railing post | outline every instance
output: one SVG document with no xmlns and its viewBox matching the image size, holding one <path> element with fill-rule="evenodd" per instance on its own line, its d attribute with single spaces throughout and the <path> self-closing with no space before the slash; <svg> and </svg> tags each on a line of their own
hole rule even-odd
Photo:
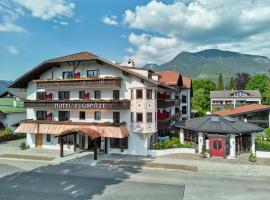
<svg viewBox="0 0 270 200">
<path fill-rule="evenodd" d="M 94 141 L 94 160 L 97 160 L 97 149 L 96 138 Z"/>
<path fill-rule="evenodd" d="M 63 142 L 63 136 L 59 136 L 60 142 L 60 157 L 63 157 L 64 155 Z"/>
</svg>

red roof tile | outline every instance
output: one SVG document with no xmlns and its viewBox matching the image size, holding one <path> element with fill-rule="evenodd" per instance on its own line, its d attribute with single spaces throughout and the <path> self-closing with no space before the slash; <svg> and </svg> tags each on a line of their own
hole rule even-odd
<svg viewBox="0 0 270 200">
<path fill-rule="evenodd" d="M 237 107 L 234 109 L 219 111 L 212 112 L 213 114 L 221 116 L 235 116 L 237 115 L 250 113 L 255 112 L 266 110 L 270 110 L 270 106 L 257 104 L 248 104 L 250 105 L 246 105 L 238 107 Z"/>
<path fill-rule="evenodd" d="M 159 82 L 162 83 L 169 85 L 177 85 L 178 82 L 181 75 L 180 74 L 180 73 L 172 71 L 160 71 L 162 72 L 157 72 L 153 75 L 159 75 L 160 77 Z"/>
<path fill-rule="evenodd" d="M 184 88 L 186 88 L 190 89 L 192 85 L 192 82 L 190 78 L 188 77 L 182 77 L 183 85 Z"/>
</svg>

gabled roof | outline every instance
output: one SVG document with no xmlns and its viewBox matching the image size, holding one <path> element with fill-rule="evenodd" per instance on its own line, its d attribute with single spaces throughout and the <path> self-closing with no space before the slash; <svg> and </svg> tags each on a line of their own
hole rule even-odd
<svg viewBox="0 0 270 200">
<path fill-rule="evenodd" d="M 256 112 L 268 110 L 270 110 L 270 106 L 258 104 L 248 104 L 250 105 L 245 105 L 234 108 L 236 109 L 231 109 L 220 111 L 216 111 L 212 112 L 213 114 L 221 116 L 235 116 L 245 114 Z"/>
<path fill-rule="evenodd" d="M 212 133 L 219 134 L 227 134 L 231 133 L 238 134 L 242 133 L 243 134 L 248 133 L 259 132 L 263 131 L 263 128 L 253 124 L 236 119 L 230 117 L 226 117 L 216 116 L 210 115 L 192 119 L 188 119 L 184 121 L 180 121 L 176 122 L 175 127 L 183 128 L 184 129 L 193 131 L 198 132 Z"/>
<path fill-rule="evenodd" d="M 184 76 L 182 77 L 183 83 L 183 87 L 189 89 L 191 89 L 192 85 L 192 80 L 188 77 Z"/>
<path fill-rule="evenodd" d="M 27 93 L 26 95 L 26 91 L 21 91 L 23 90 L 17 91 L 14 90 L 10 88 L 6 90 L 6 91 L 1 94 L 0 93 L 0 98 L 4 98 L 8 96 L 9 94 L 18 98 L 19 99 L 24 100 L 22 99 L 26 99 Z"/>
<path fill-rule="evenodd" d="M 159 82 L 167 85 L 179 85 L 179 83 L 180 82 L 182 82 L 182 83 L 180 83 L 181 86 L 183 83 L 182 80 L 182 77 L 180 73 L 179 72 L 171 71 L 162 71 L 158 72 L 155 72 L 154 75 L 161 77 L 159 78 Z"/>
<path fill-rule="evenodd" d="M 238 98 L 242 98 L 242 97 L 238 97 L 232 96 L 235 94 L 239 92 L 242 92 L 248 94 L 248 96 L 243 97 L 245 98 L 261 98 L 261 94 L 259 90 L 225 90 L 223 91 L 211 91 L 210 94 L 210 98 L 233 98 L 231 97 Z"/>
<path fill-rule="evenodd" d="M 149 78 L 146 77 L 126 68 L 119 65 L 111 62 L 105 59 L 88 52 L 80 52 L 78 53 L 72 54 L 44 61 L 36 67 L 26 73 L 11 83 L 8 87 L 13 88 L 26 88 L 28 82 L 36 78 L 37 79 L 40 75 L 53 67 L 58 66 L 62 62 L 67 62 L 84 61 L 97 60 L 95 61 L 101 64 L 105 63 L 120 70 L 124 71 L 128 73 L 154 84 L 158 86 L 167 88 L 173 90 L 175 90 L 175 88 L 169 86 L 158 82 Z"/>
</svg>

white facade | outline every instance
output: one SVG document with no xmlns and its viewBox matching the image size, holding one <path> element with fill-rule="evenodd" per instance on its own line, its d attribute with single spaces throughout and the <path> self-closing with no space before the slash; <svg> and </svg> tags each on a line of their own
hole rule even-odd
<svg viewBox="0 0 270 200">
<path fill-rule="evenodd" d="M 182 88 L 181 91 L 181 104 L 180 102 L 181 113 L 182 119 L 188 119 L 190 118 L 191 110 L 191 89 L 189 88 Z M 185 98 L 185 102 L 184 100 Z"/>
<path fill-rule="evenodd" d="M 52 94 L 52 99 L 45 102 L 59 100 L 59 91 L 69 91 L 69 100 L 74 101 L 79 101 L 79 91 L 84 91 L 89 94 L 89 100 L 96 101 L 94 94 L 97 90 L 101 91 L 101 100 L 113 100 L 113 90 L 119 90 L 119 100 L 130 100 L 130 109 L 106 109 L 68 109 L 48 108 L 40 106 L 34 108 L 30 106 L 27 107 L 27 119 L 37 120 L 37 111 L 45 111 L 52 116 L 52 121 L 59 121 L 59 111 L 69 111 L 69 121 L 76 122 L 114 123 L 113 112 L 120 112 L 120 122 L 125 122 L 129 132 L 127 149 L 119 149 L 110 147 L 110 141 L 113 138 L 108 138 L 108 153 L 125 153 L 135 155 L 148 155 L 148 150 L 150 147 L 151 136 L 157 132 L 157 111 L 163 109 L 169 111 L 171 116 L 175 114 L 175 104 L 164 108 L 158 108 L 157 101 L 157 92 L 170 94 L 170 101 L 176 101 L 176 90 L 168 86 L 162 86 L 148 77 L 150 72 L 146 70 L 133 70 L 133 73 L 124 74 L 122 70 L 105 63 L 101 65 L 93 61 L 81 61 L 80 65 L 76 68 L 75 73 L 79 72 L 81 79 L 87 78 L 87 70 L 99 70 L 98 78 L 116 77 L 121 78 L 121 87 L 117 87 L 105 88 L 87 87 L 78 85 L 77 87 L 61 86 L 53 88 L 37 88 L 37 81 L 33 80 L 28 82 L 27 93 L 27 100 L 37 101 L 37 92 L 46 92 L 46 94 Z M 53 80 L 61 82 L 63 80 L 63 72 L 73 71 L 73 67 L 68 62 L 62 62 L 59 67 L 53 67 L 39 76 L 39 80 Z M 48 133 L 39 133 L 43 135 L 41 147 L 49 149 L 59 149 L 58 137 L 54 135 L 48 136 Z M 33 148 L 37 146 L 36 138 L 36 134 L 32 133 L 27 133 L 27 142 L 29 146 Z M 64 150 L 74 150 L 74 145 L 64 145 Z M 101 111 L 101 119 L 95 119 L 95 111 Z M 79 119 L 80 111 L 85 112 L 85 119 Z M 84 148 L 88 148 L 88 139 L 90 143 L 90 138 L 86 137 Z M 142 98 L 137 98 L 137 91 L 142 91 Z M 191 95 L 187 94 L 188 99 Z"/>
<path fill-rule="evenodd" d="M 18 123 L 23 120 L 26 119 L 26 113 L 24 112 L 20 112 L 16 113 L 18 112 L 10 113 L 4 113 L 0 112 L 0 122 L 3 123 L 4 126 L 11 129 L 12 130 L 16 129 L 15 128 L 13 125 Z"/>
</svg>

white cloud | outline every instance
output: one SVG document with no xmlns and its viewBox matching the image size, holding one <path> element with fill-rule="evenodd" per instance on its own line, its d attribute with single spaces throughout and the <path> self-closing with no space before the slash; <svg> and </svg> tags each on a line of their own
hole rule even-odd
<svg viewBox="0 0 270 200">
<path fill-rule="evenodd" d="M 145 33 L 138 35 L 130 34 L 129 41 L 134 50 L 132 57 L 138 59 L 140 64 L 144 64 L 153 61 L 158 63 L 167 61 L 181 51 L 194 51 L 203 49 L 216 47 L 231 50 L 237 50 L 243 52 L 247 52 L 266 55 L 270 56 L 270 42 L 269 38 L 270 32 L 270 19 L 269 15 L 270 11 L 270 0 L 219 0 L 215 1 L 209 0 L 188 0 L 184 1 L 176 1 L 170 4 L 166 4 L 162 2 L 152 1 L 144 5 L 135 7 L 135 10 L 126 10 L 124 14 L 124 23 L 131 29 L 139 29 Z M 144 54 L 149 53 L 149 55 Z"/>
<path fill-rule="evenodd" d="M 7 49 L 11 54 L 18 54 L 19 52 L 18 48 L 14 46 L 8 46 Z"/>
<path fill-rule="evenodd" d="M 117 20 L 116 22 L 117 17 L 115 16 L 112 16 L 108 17 L 104 17 L 102 18 L 102 22 L 108 25 L 110 25 L 117 26 L 118 24 Z"/>
<path fill-rule="evenodd" d="M 30 11 L 32 16 L 35 17 L 40 18 L 44 20 L 49 20 L 56 17 L 70 17 L 74 14 L 73 11 L 74 7 L 75 9 L 75 4 L 73 3 L 67 3 L 66 1 L 62 0 L 15 0 L 15 2 L 24 8 Z"/>
<path fill-rule="evenodd" d="M 70 24 L 69 23 L 65 21 L 60 21 L 60 24 L 65 26 L 66 25 Z"/>
</svg>

